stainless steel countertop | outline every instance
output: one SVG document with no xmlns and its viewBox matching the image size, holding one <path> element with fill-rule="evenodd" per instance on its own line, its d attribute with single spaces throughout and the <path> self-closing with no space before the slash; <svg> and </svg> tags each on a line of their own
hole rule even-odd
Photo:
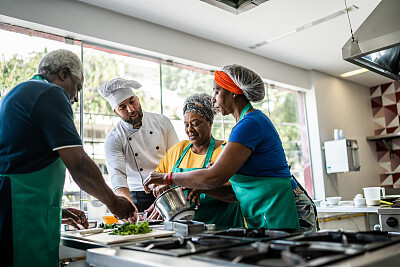
<svg viewBox="0 0 400 267">
<path fill-rule="evenodd" d="M 398 267 L 400 262 L 400 243 L 382 248 L 375 251 L 369 252 L 354 258 L 341 262 L 333 265 L 335 266 L 355 266 L 374 267 L 378 266 L 385 267 Z"/>
<path fill-rule="evenodd" d="M 164 266 L 201 267 L 209 266 L 214 265 L 207 262 L 204 262 L 191 259 L 190 256 L 177 257 L 158 254 L 148 252 L 144 252 L 125 249 L 121 249 L 118 247 L 114 248 L 103 248 L 89 249 L 87 252 L 87 263 L 92 266 L 100 266 L 109 267 L 122 266 L 126 267 L 133 266 L 155 266 L 153 267 Z"/>
<path fill-rule="evenodd" d="M 354 213 L 377 213 L 380 206 L 368 206 L 356 207 L 353 205 L 332 205 L 334 206 L 324 207 L 317 207 L 317 212 L 333 213 L 337 212 Z"/>
<path fill-rule="evenodd" d="M 190 256 L 178 257 L 169 256 L 145 252 L 117 248 L 101 248 L 89 249 L 87 252 L 87 262 L 92 266 L 100 266 L 107 267 L 122 266 L 126 267 L 135 266 L 151 266 L 155 267 L 168 266 L 196 267 L 211 266 L 215 266 L 215 264 L 191 259 Z M 376 266 L 395 267 L 399 266 L 400 258 L 400 243 L 371 252 L 368 252 L 362 255 L 346 260 L 332 264 L 331 266 Z"/>
</svg>

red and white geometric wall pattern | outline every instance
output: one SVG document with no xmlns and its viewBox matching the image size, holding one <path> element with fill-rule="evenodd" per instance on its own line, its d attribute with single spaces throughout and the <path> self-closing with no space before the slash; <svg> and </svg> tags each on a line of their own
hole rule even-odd
<svg viewBox="0 0 400 267">
<path fill-rule="evenodd" d="M 370 88 L 370 93 L 375 135 L 382 135 L 396 132 L 400 132 L 400 81 L 390 83 Z M 376 144 L 377 159 L 379 164 L 380 181 L 381 187 L 392 188 L 400 188 L 400 138 L 392 139 L 393 156 L 390 159 L 390 154 L 388 149 L 382 141 L 377 141 Z"/>
</svg>

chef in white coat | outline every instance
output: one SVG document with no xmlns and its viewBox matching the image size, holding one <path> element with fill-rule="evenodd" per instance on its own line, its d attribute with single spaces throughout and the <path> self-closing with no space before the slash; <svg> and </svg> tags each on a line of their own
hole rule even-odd
<svg viewBox="0 0 400 267">
<path fill-rule="evenodd" d="M 153 194 L 145 194 L 142 182 L 157 166 L 168 149 L 178 142 L 178 138 L 172 124 L 168 118 L 160 114 L 151 113 L 142 111 L 139 99 L 133 91 L 141 87 L 141 84 L 133 80 L 127 80 L 120 78 L 116 78 L 105 83 L 98 89 L 99 93 L 108 101 L 114 111 L 121 119 L 108 135 L 105 142 L 105 152 L 107 169 L 109 174 L 114 191 L 118 195 L 123 196 L 132 201 L 137 208 L 139 212 L 143 211 L 149 208 L 155 199 Z"/>
</svg>

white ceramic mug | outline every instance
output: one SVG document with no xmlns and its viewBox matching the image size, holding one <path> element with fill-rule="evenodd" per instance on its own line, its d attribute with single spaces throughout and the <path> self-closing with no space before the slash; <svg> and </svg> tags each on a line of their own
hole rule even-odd
<svg viewBox="0 0 400 267">
<path fill-rule="evenodd" d="M 339 134 L 339 129 L 334 129 L 334 140 L 339 140 L 340 139 Z"/>
<path fill-rule="evenodd" d="M 339 131 L 339 139 L 345 139 L 344 136 L 344 132 L 341 128 Z"/>
<path fill-rule="evenodd" d="M 385 197 L 385 188 L 379 187 L 365 187 L 367 188 L 363 188 L 366 201 L 366 204 L 369 206 L 380 205 L 380 193 L 382 190 L 382 196 Z"/>
</svg>

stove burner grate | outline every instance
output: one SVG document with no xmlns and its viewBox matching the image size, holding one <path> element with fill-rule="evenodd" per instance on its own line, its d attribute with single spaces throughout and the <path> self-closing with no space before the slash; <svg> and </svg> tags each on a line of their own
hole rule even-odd
<svg viewBox="0 0 400 267">
<path fill-rule="evenodd" d="M 246 246 L 224 249 L 208 252 L 202 255 L 196 255 L 191 257 L 194 259 L 220 264 L 227 263 L 246 265 L 268 266 L 318 266 L 342 260 L 355 255 L 361 254 L 363 250 L 359 250 L 350 248 L 334 248 L 307 243 L 279 244 L 257 242 Z"/>
<path fill-rule="evenodd" d="M 134 244 L 121 247 L 123 249 L 127 249 L 145 251 L 153 253 L 175 256 L 181 256 L 213 250 L 223 248 L 234 246 L 239 246 L 250 243 L 249 241 L 241 240 L 229 239 L 217 237 L 200 236 L 186 237 L 179 237 L 166 238 L 162 238 L 138 242 Z"/>
<path fill-rule="evenodd" d="M 400 242 L 400 237 L 386 232 L 366 232 L 322 231 L 320 232 L 309 232 L 294 236 L 288 236 L 284 238 L 272 240 L 264 240 L 238 247 L 225 248 L 215 251 L 210 251 L 202 254 L 191 256 L 194 259 L 220 264 L 237 264 L 245 266 L 250 266 L 254 265 L 261 266 L 322 266 L 347 259 L 364 253 L 391 245 Z"/>
<path fill-rule="evenodd" d="M 228 238 L 236 239 L 240 239 L 252 241 L 268 240 L 282 238 L 295 235 L 297 234 L 289 234 L 288 232 L 276 230 L 268 230 L 264 228 L 253 229 L 239 228 L 229 228 L 231 229 L 221 231 L 211 234 L 201 234 L 204 236 L 212 236 Z"/>
</svg>

